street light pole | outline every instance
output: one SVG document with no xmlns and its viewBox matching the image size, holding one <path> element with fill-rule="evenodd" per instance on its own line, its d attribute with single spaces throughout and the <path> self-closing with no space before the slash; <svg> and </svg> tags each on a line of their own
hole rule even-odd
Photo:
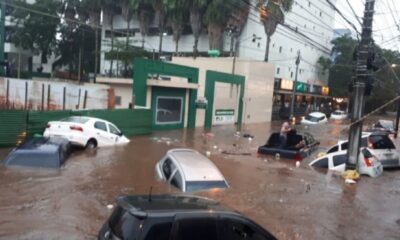
<svg viewBox="0 0 400 240">
<path fill-rule="evenodd" d="M 356 69 L 357 77 L 353 85 L 354 92 L 353 94 L 352 115 L 351 122 L 355 123 L 350 126 L 348 145 L 347 160 L 346 169 L 357 169 L 358 158 L 361 144 L 360 144 L 362 128 L 362 121 L 359 121 L 363 116 L 365 100 L 365 89 L 368 76 L 367 65 L 370 50 L 372 30 L 372 25 L 374 9 L 375 0 L 366 0 L 364 14 L 361 40 L 357 55 L 357 62 Z"/>
<path fill-rule="evenodd" d="M 290 120 L 293 119 L 294 115 L 294 109 L 296 93 L 296 90 L 298 78 L 298 73 L 300 61 L 300 49 L 297 53 L 296 63 L 295 61 L 296 65 L 295 79 L 293 87 L 291 103 L 290 110 Z"/>
</svg>

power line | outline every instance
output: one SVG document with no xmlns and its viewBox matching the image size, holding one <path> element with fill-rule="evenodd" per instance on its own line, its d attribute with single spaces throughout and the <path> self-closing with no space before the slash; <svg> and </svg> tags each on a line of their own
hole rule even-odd
<svg viewBox="0 0 400 240">
<path fill-rule="evenodd" d="M 336 8 L 334 4 L 329 0 L 326 0 L 327 3 L 331 5 L 331 6 L 345 21 L 355 30 L 358 35 L 362 35 L 361 34 L 358 30 L 353 23 L 346 18 L 340 10 Z"/>
</svg>

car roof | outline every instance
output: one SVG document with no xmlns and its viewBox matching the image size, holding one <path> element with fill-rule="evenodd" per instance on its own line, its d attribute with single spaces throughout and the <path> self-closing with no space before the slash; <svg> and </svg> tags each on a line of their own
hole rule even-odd
<svg viewBox="0 0 400 240">
<path fill-rule="evenodd" d="M 325 116 L 325 114 L 320 112 L 313 112 L 311 113 L 308 114 L 315 117 L 321 117 Z"/>
<path fill-rule="evenodd" d="M 203 155 L 196 151 L 191 149 L 172 149 L 167 152 L 167 155 L 172 159 L 178 164 L 180 169 L 183 171 L 185 181 L 210 181 L 221 180 L 225 181 L 225 178 L 211 160 L 210 160 Z"/>
<path fill-rule="evenodd" d="M 93 117 L 85 116 L 70 116 L 62 119 L 74 118 L 78 118 L 87 119 L 89 121 L 103 121 L 107 123 L 111 123 L 109 121 L 102 119 Z"/>
<path fill-rule="evenodd" d="M 153 195 L 155 196 L 147 195 L 132 195 L 130 196 L 120 196 L 117 200 L 119 205 L 126 210 L 130 211 L 133 214 L 147 213 L 156 212 L 169 213 L 173 215 L 177 212 L 208 212 L 213 211 L 226 212 L 230 212 L 234 213 L 234 211 L 220 204 L 220 203 L 207 198 L 190 195 Z"/>
</svg>

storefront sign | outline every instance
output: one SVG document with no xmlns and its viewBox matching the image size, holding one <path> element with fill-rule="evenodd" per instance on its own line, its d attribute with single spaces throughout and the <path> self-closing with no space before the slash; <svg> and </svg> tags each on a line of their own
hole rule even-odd
<svg viewBox="0 0 400 240">
<path fill-rule="evenodd" d="M 282 79 L 281 82 L 281 87 L 279 88 L 286 90 L 292 90 L 293 88 L 293 81 L 285 79 Z"/>
<path fill-rule="evenodd" d="M 233 109 L 217 109 L 215 110 L 215 114 L 214 121 L 215 119 L 215 124 L 234 124 L 235 120 L 235 110 Z"/>
<path fill-rule="evenodd" d="M 304 86 L 306 86 L 305 83 L 299 82 L 297 82 L 296 87 L 296 91 L 299 92 L 304 92 L 306 87 Z"/>
</svg>

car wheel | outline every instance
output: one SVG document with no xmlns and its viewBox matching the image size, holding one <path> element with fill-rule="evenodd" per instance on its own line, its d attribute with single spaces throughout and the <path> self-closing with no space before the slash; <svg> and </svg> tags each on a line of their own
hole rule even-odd
<svg viewBox="0 0 400 240">
<path fill-rule="evenodd" d="M 86 147 L 88 149 L 95 149 L 97 146 L 97 141 L 95 139 L 91 139 L 87 142 Z"/>
</svg>

